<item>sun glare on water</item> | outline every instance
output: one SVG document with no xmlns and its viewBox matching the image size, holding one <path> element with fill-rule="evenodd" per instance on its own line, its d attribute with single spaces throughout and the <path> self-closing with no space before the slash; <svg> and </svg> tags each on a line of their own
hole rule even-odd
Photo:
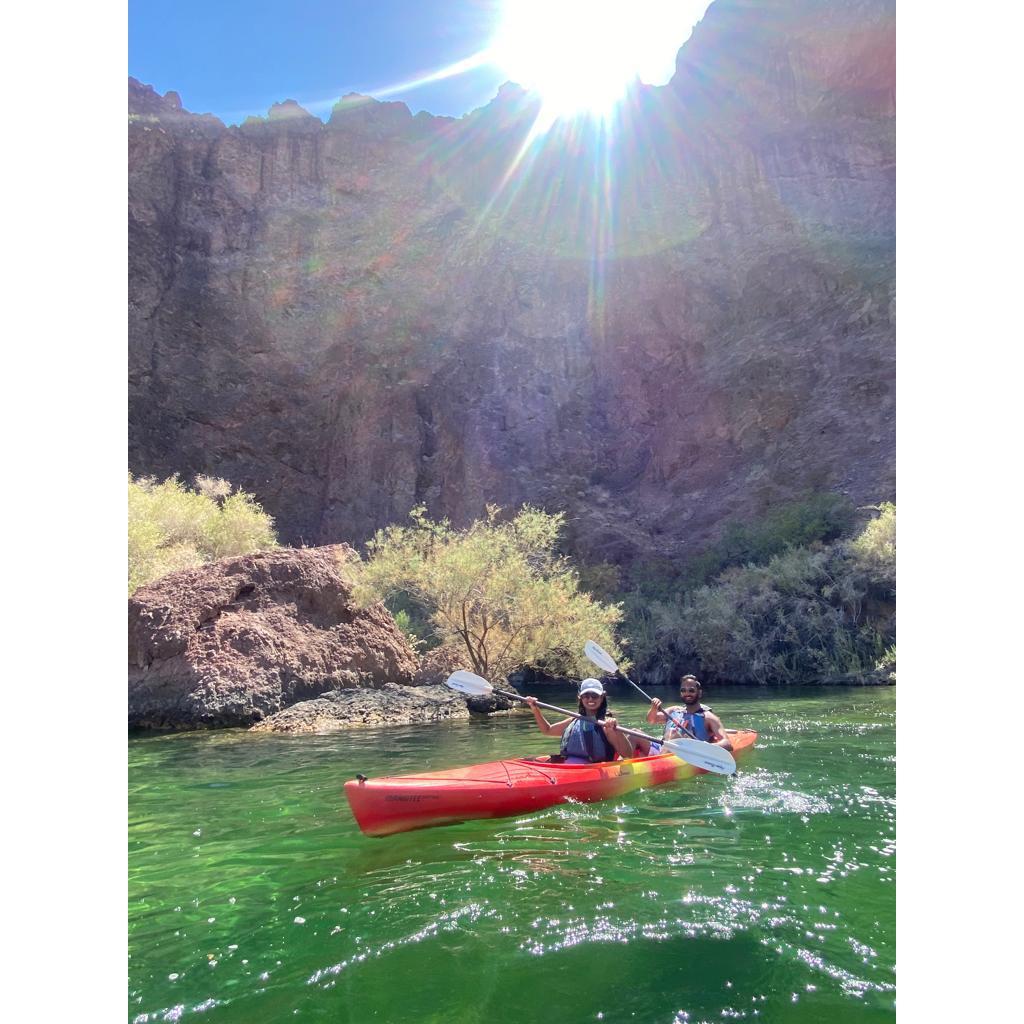
<svg viewBox="0 0 1024 1024">
<path fill-rule="evenodd" d="M 490 49 L 490 58 L 514 82 L 540 95 L 543 106 L 541 118 L 547 124 L 558 118 L 587 114 L 607 117 L 635 78 L 649 85 L 663 85 L 673 74 L 677 52 L 705 11 L 710 0 L 505 0 L 500 25 Z"/>
</svg>

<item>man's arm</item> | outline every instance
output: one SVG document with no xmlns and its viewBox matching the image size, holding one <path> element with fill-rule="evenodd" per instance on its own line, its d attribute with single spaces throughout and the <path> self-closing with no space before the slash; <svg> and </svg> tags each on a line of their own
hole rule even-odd
<svg viewBox="0 0 1024 1024">
<path fill-rule="evenodd" d="M 656 723 L 666 721 L 665 713 L 662 710 L 662 703 L 660 699 L 654 698 L 647 713 L 646 720 L 649 723 Z"/>
<path fill-rule="evenodd" d="M 720 746 L 729 751 L 733 749 L 731 743 L 725 734 L 721 722 L 717 716 L 710 712 L 706 712 L 704 717 L 705 725 L 713 743 Z"/>
</svg>

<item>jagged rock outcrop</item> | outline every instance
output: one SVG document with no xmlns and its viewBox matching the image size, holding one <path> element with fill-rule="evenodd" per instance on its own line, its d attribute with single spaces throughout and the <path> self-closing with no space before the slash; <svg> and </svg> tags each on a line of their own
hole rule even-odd
<svg viewBox="0 0 1024 1024">
<path fill-rule="evenodd" d="M 175 572 L 137 590 L 129 601 L 128 660 L 128 719 L 130 727 L 180 729 L 251 725 L 293 704 L 334 690 L 410 683 L 418 665 L 402 633 L 382 604 L 356 610 L 341 562 L 353 551 L 343 544 L 317 548 L 273 550 L 219 561 L 200 568 Z"/>
<path fill-rule="evenodd" d="M 236 128 L 183 110 L 178 97 L 129 82 L 130 467 L 154 475 L 213 473 L 257 494 L 288 542 L 361 541 L 420 502 L 463 525 L 491 501 L 511 507 L 526 501 L 568 513 L 570 545 L 585 559 L 681 558 L 700 549 L 730 516 L 755 517 L 770 505 L 815 489 L 841 491 L 860 504 L 894 497 L 894 8 L 890 0 L 716 0 L 679 54 L 676 75 L 666 87 L 634 89 L 608 134 L 593 126 L 557 126 L 542 143 L 526 146 L 537 102 L 509 85 L 486 107 L 458 120 L 410 114 L 405 105 L 345 97 L 325 124 L 288 101 Z"/>
</svg>

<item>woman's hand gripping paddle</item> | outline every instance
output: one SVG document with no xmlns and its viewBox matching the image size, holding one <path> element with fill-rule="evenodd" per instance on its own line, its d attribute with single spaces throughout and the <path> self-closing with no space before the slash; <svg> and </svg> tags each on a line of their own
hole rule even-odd
<svg viewBox="0 0 1024 1024">
<path fill-rule="evenodd" d="M 662 742 L 644 733 L 620 727 L 619 731 L 627 735 L 641 738 L 649 742 L 661 742 L 663 751 L 671 753 L 690 764 L 710 772 L 721 774 L 733 774 L 736 768 L 734 760 L 729 752 L 718 746 L 693 739 L 675 739 Z M 469 696 L 484 696 L 494 693 L 498 695 L 527 703 L 527 699 L 520 694 L 495 688 L 486 679 L 466 670 L 459 670 L 449 676 L 445 683 L 452 689 Z M 584 716 L 559 707 L 537 701 L 537 705 L 583 721 Z"/>
</svg>

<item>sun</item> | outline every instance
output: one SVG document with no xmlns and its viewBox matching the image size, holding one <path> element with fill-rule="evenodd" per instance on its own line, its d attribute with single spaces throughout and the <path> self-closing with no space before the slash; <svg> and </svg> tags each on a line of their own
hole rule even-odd
<svg viewBox="0 0 1024 1024">
<path fill-rule="evenodd" d="M 513 81 L 541 96 L 544 121 L 584 114 L 608 116 L 636 78 L 650 85 L 664 85 L 674 72 L 676 53 L 708 6 L 709 0 L 505 0 L 498 29 L 490 48 L 490 59 Z"/>
</svg>

